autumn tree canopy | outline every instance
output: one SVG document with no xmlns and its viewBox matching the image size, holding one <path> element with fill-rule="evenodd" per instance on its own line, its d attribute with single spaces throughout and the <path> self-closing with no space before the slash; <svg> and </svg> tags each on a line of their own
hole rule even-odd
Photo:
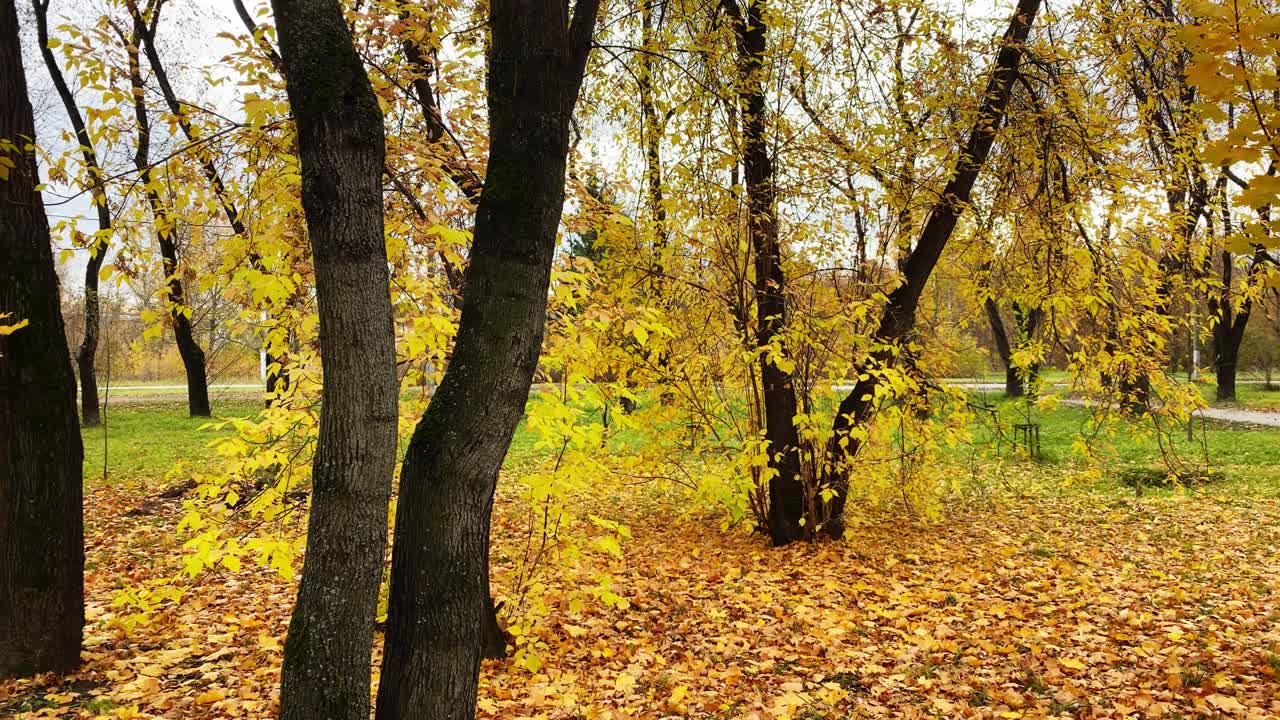
<svg viewBox="0 0 1280 720">
<path fill-rule="evenodd" d="M 823 572 L 824 554 L 867 541 L 872 516 L 939 522 L 972 500 L 961 478 L 999 485 L 1009 464 L 1047 462 L 1041 445 L 1058 442 L 1083 476 L 1119 478 L 1124 442 L 1154 439 L 1153 477 L 1181 485 L 1216 476 L 1206 399 L 1233 404 L 1252 391 L 1248 371 L 1276 365 L 1280 179 L 1280 8 L 1271 0 L 933 2 L 929 0 L 588 0 L 199 2 L 195 0 L 4 0 L 5 64 L 3 91 L 32 112 L 0 125 L 0 215 L 14 230 L 0 317 L 0 424 L 14 437 L 0 454 L 13 479 L 0 478 L 0 536 L 21 549 L 39 545 L 22 522 L 60 527 L 53 564 L 80 578 L 81 454 L 64 406 L 77 378 L 83 427 L 105 423 L 99 477 L 109 475 L 111 383 L 166 352 L 213 461 L 165 453 L 163 479 L 177 566 L 112 588 L 111 624 L 124 636 L 184 607 L 207 578 L 262 574 L 287 585 L 292 614 L 280 660 L 279 715 L 291 718 L 470 718 L 495 696 L 479 680 L 485 658 L 539 675 L 550 653 L 548 616 L 630 605 L 607 572 L 582 569 L 629 559 L 632 500 L 675 523 L 703 522 L 711 533 L 748 533 L 806 573 Z M 59 651 L 34 669 L 66 669 L 83 591 L 63 577 L 48 636 Z M 27 649 L 8 590 L 0 591 L 0 675 L 28 674 L 9 656 Z M 1042 438 L 1063 407 L 1081 415 L 1067 437 Z M 251 406 L 222 411 L 219 384 L 246 392 Z M 47 245 L 63 276 L 61 289 L 42 259 Z M 41 432 L 59 451 L 31 450 Z"/>
</svg>

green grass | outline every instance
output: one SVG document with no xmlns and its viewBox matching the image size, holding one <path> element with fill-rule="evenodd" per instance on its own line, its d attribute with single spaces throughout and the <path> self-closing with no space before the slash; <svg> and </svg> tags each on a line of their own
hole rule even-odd
<svg viewBox="0 0 1280 720">
<path fill-rule="evenodd" d="M 1217 407 L 1237 407 L 1243 409 L 1268 410 L 1280 411 L 1280 388 L 1267 390 L 1261 382 L 1242 382 L 1253 378 L 1247 378 L 1242 376 L 1237 383 L 1236 390 L 1237 399 L 1234 403 L 1226 402 L 1222 403 L 1216 402 L 1216 385 L 1201 385 L 1201 392 L 1206 401 Z"/>
<path fill-rule="evenodd" d="M 1165 433 L 1157 432 L 1151 422 L 1134 422 L 1116 417 L 1098 432 L 1093 428 L 1090 411 L 1081 407 L 1063 405 L 1047 412 L 1033 408 L 1029 419 L 1040 424 L 1041 461 L 1037 464 L 1048 475 L 1061 475 L 1063 469 L 1083 465 L 1074 445 L 1082 438 L 1087 438 L 1104 463 L 1103 478 L 1095 489 L 1133 493 L 1119 481 L 1123 471 L 1132 468 L 1165 468 L 1163 458 L 1169 454 L 1191 464 L 1202 464 L 1207 457 L 1209 466 L 1226 477 L 1210 486 L 1212 491 L 1240 492 L 1253 495 L 1280 496 L 1280 428 L 1263 428 L 1210 421 L 1194 423 L 1194 440 L 1187 440 L 1186 425 L 1165 424 Z M 1026 421 L 1026 405 L 1021 401 L 1012 401 L 988 394 L 988 402 L 993 400 L 1007 436 L 1012 433 L 1011 424 Z M 975 444 L 990 452 L 994 450 L 991 426 L 987 423 L 975 429 L 975 443 L 963 449 L 972 450 Z"/>
<path fill-rule="evenodd" d="M 158 480 L 178 461 L 199 462 L 212 460 L 215 454 L 208 446 L 213 439 L 230 434 L 230 430 L 215 431 L 198 429 L 211 421 L 207 418 L 188 418 L 185 401 L 158 401 L 150 403 L 107 407 L 105 426 L 81 429 L 85 452 L 84 473 L 86 479 L 101 479 L 103 474 L 104 437 L 107 460 L 108 481 L 143 478 Z M 215 418 L 248 416 L 261 407 L 256 400 L 228 400 L 214 403 Z"/>
<path fill-rule="evenodd" d="M 187 418 L 185 402 L 165 398 L 108 408 L 106 428 L 109 480 L 144 479 L 157 483 L 179 460 L 190 463 L 217 462 L 209 442 L 230 432 L 198 429 L 209 420 Z M 1088 435 L 1105 468 L 1102 479 L 1089 489 L 1106 492 L 1133 493 L 1119 478 L 1129 468 L 1162 468 L 1161 438 L 1147 422 L 1134 424 L 1120 418 L 1095 435 L 1087 409 L 1063 405 L 1051 411 L 1031 410 L 1031 418 L 1040 424 L 1041 461 L 1018 460 L 1051 483 L 1084 466 L 1074 446 L 1083 435 Z M 1215 491 L 1237 491 L 1253 495 L 1280 496 L 1280 428 L 1260 428 L 1211 422 L 1204 426 L 1196 422 L 1196 440 L 1188 443 L 1184 427 L 1171 428 L 1163 437 L 1166 449 L 1172 448 L 1178 457 L 1197 463 L 1207 454 L 1212 467 L 1226 478 L 1212 486 Z M 1003 399 L 1001 394 L 987 392 L 984 398 L 995 406 L 1002 425 L 1001 455 L 1011 457 L 1012 423 L 1025 421 L 1026 404 Z M 532 462 L 549 450 L 537 447 L 538 439 L 522 422 L 514 437 L 507 461 L 512 464 Z M 84 430 L 86 479 L 102 477 L 104 429 L 98 428 Z M 975 451 L 992 457 L 997 452 L 991 422 L 975 423 L 973 440 L 957 449 L 957 456 L 969 457 Z M 260 407 L 255 399 L 215 401 L 216 417 L 251 415 Z M 607 448 L 632 447 L 644 440 L 645 432 L 625 430 L 610 434 Z M 672 428 L 671 437 L 679 437 L 683 428 Z M 601 408 L 593 407 L 587 411 L 598 414 Z"/>
</svg>

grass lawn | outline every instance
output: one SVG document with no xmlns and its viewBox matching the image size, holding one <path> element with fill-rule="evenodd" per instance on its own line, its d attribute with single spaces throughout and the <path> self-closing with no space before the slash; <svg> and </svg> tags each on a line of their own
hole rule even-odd
<svg viewBox="0 0 1280 720">
<path fill-rule="evenodd" d="M 1280 497 L 1280 429 L 1198 420 L 1193 424 L 1194 439 L 1188 440 L 1185 425 L 1167 426 L 1165 433 L 1157 433 L 1150 422 L 1132 423 L 1117 417 L 1100 429 L 1094 428 L 1090 411 L 1082 407 L 1063 405 L 1048 411 L 1032 408 L 1029 418 L 1040 425 L 1041 459 L 1038 465 L 1048 477 L 1059 473 L 1065 468 L 1082 465 L 1083 460 L 1075 446 L 1084 437 L 1103 462 L 1104 472 L 1090 490 L 1133 494 L 1133 490 L 1121 483 L 1120 478 L 1126 470 L 1141 468 L 1160 470 L 1164 468 L 1163 457 L 1167 454 L 1193 464 L 1206 462 L 1222 476 L 1210 486 L 1213 492 L 1237 492 L 1255 496 Z M 1026 403 L 988 396 L 1006 428 L 1027 418 Z M 994 434 L 988 422 L 976 428 L 970 450 L 976 445 L 987 447 Z M 1172 492 L 1148 488 L 1148 492 Z"/>
<path fill-rule="evenodd" d="M 1262 382 L 1253 382 L 1254 378 L 1246 376 L 1242 376 L 1237 383 L 1237 398 L 1235 403 L 1220 403 L 1215 400 L 1216 385 L 1202 385 L 1202 394 L 1207 401 L 1216 406 L 1227 407 L 1239 407 L 1245 409 L 1280 411 L 1280 385 L 1275 389 L 1267 389 Z"/>
<path fill-rule="evenodd" d="M 184 399 L 158 400 L 107 408 L 105 426 L 82 429 L 85 454 L 84 471 L 86 480 L 102 480 L 104 450 L 107 457 L 108 481 L 145 479 L 156 483 L 178 460 L 196 463 L 213 459 L 215 455 L 208 444 L 216 438 L 230 434 L 230 430 L 215 431 L 199 429 L 212 421 L 208 418 L 189 418 Z M 258 400 L 228 400 L 214 403 L 215 420 L 220 417 L 238 417 L 250 415 L 262 407 Z"/>
</svg>

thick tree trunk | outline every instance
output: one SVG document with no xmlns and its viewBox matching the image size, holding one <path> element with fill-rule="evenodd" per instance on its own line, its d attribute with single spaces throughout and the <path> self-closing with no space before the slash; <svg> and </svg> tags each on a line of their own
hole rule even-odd
<svg viewBox="0 0 1280 720">
<path fill-rule="evenodd" d="M 1237 401 L 1236 384 L 1237 377 L 1238 347 L 1235 352 L 1225 349 L 1219 353 L 1215 362 L 1215 373 L 1217 382 L 1216 397 L 1217 402 L 1233 402 Z"/>
<path fill-rule="evenodd" d="M 0 182 L 0 314 L 8 313 L 0 325 L 27 324 L 9 334 L 0 334 L 0 678 L 29 675 L 46 671 L 67 672 L 78 666 L 84 617 L 83 596 L 82 442 L 76 416 L 75 380 L 67 351 L 47 219 L 37 186 L 39 179 L 34 150 L 2 151 L 14 164 L 7 179 Z M 14 0 L 0 0 L 0 137 L 17 143 L 20 149 L 34 142 L 34 121 L 26 87 Z"/>
<path fill-rule="evenodd" d="M 135 166 L 140 173 L 139 180 L 150 207 L 162 258 L 162 263 L 176 344 L 183 362 L 187 380 L 189 411 L 191 417 L 211 417 L 205 353 L 196 340 L 188 308 L 185 304 L 185 290 L 181 280 L 177 244 L 174 228 L 163 200 L 153 184 L 149 156 L 151 131 L 138 52 L 139 41 L 146 30 L 135 17 L 133 36 L 121 39 L 126 41 L 131 84 L 134 94 L 135 119 L 138 129 L 138 140 L 134 158 Z"/>
<path fill-rule="evenodd" d="M 429 81 L 433 69 L 429 60 L 421 52 L 415 43 L 406 38 L 402 43 L 406 58 L 419 72 L 412 85 L 427 124 L 428 136 L 432 143 L 442 142 L 448 133 Z M 486 575 L 486 594 L 488 598 L 482 618 L 483 655 L 485 659 L 500 659 L 506 657 L 508 637 L 497 617 L 498 608 L 489 592 Z M 458 188 L 474 204 L 478 199 L 483 183 L 463 158 L 456 158 L 451 155 L 446 164 L 446 170 Z M 242 1 L 234 0 L 236 10 L 249 34 L 256 39 L 264 55 L 283 76 L 283 63 L 278 54 L 262 34 Z M 396 177 L 388 165 L 384 170 L 393 184 L 420 218 L 427 219 L 426 211 L 407 187 Z M 462 272 L 442 256 L 441 262 L 451 288 L 460 302 L 462 286 Z"/>
<path fill-rule="evenodd" d="M 379 589 L 384 567 L 389 498 L 397 445 L 398 397 L 393 320 L 384 234 L 381 180 L 385 157 L 382 113 L 337 0 L 273 0 L 288 95 L 297 129 L 302 176 L 302 200 L 315 264 L 324 400 L 312 475 L 313 491 L 304 569 L 286 641 L 281 688 L 282 720 L 368 720 L 371 653 Z"/>
<path fill-rule="evenodd" d="M 378 720 L 471 720 L 474 716 L 482 640 L 482 617 L 487 601 L 487 558 L 491 509 L 499 471 L 524 408 L 540 352 L 552 258 L 563 203 L 570 120 L 584 72 L 599 0 L 579 0 L 570 21 L 567 4 L 558 0 L 491 0 L 488 93 L 491 150 L 483 190 L 480 196 L 459 329 L 448 370 L 411 440 L 402 469 L 392 566 L 388 626 L 377 711 Z"/>
<path fill-rule="evenodd" d="M 1213 330 L 1214 369 L 1217 381 L 1216 400 L 1220 402 L 1235 402 L 1237 398 L 1236 386 L 1240 350 L 1251 313 L 1251 303 L 1246 302 L 1239 312 L 1232 312 L 1228 301 L 1223 301 L 1220 309 L 1211 307 L 1211 310 L 1219 309 L 1220 313 Z"/>
<path fill-rule="evenodd" d="M 738 101 L 743 119 L 742 136 L 744 177 L 748 199 L 748 233 L 754 256 L 754 285 L 757 317 L 756 344 L 759 349 L 766 438 L 773 476 L 769 483 L 769 534 L 774 545 L 786 544 L 805 537 L 806 489 L 801 477 L 799 437 L 795 422 L 798 406 L 793 378 L 762 350 L 772 346 L 786 350 L 782 336 L 786 327 L 785 279 L 776 213 L 776 192 L 773 162 L 769 152 L 766 122 L 767 110 L 764 89 L 764 57 L 767 41 L 764 0 L 750 0 L 744 15 L 736 0 L 722 0 L 722 7 L 733 23 L 738 53 Z"/>
<path fill-rule="evenodd" d="M 999 48 L 993 72 L 985 89 L 976 119 L 965 144 L 959 148 L 955 170 L 921 231 L 917 245 L 903 265 L 903 282 L 890 294 L 875 335 L 877 343 L 886 347 L 900 342 L 913 331 L 917 306 L 928 280 L 969 200 L 975 182 L 988 156 L 1004 117 L 1025 43 L 1040 7 L 1040 0 L 1019 0 Z M 854 388 L 841 402 L 837 410 L 823 479 L 836 493 L 821 509 L 825 530 L 834 537 L 841 537 L 844 527 L 842 518 L 849 487 L 849 460 L 857 454 L 860 444 L 852 430 L 867 426 L 875 410 L 874 392 L 884 369 L 894 364 L 895 356 L 891 350 L 884 349 L 875 351 L 861 367 Z"/>
</svg>

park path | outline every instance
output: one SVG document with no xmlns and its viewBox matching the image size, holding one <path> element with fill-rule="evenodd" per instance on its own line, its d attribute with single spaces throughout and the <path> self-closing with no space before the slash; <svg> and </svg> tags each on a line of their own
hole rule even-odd
<svg viewBox="0 0 1280 720">
<path fill-rule="evenodd" d="M 1223 407 L 1209 407 L 1197 412 L 1204 417 L 1218 421 L 1272 427 L 1280 427 L 1280 412 L 1272 412 Z M 112 394 L 142 391 L 173 391 L 186 390 L 186 385 L 148 385 L 144 386 L 115 386 L 110 389 Z M 956 386 L 976 390 L 1003 391 L 1004 383 L 964 382 L 951 382 Z M 261 386 L 256 384 L 215 384 L 209 386 L 210 392 L 242 390 L 257 390 Z M 852 389 L 853 385 L 834 385 L 833 390 L 846 392 Z M 1080 406 L 1084 404 L 1081 400 L 1066 398 L 1063 403 Z"/>
<path fill-rule="evenodd" d="M 1197 411 L 1198 416 L 1217 421 L 1269 427 L 1280 427 L 1280 412 L 1261 411 L 1227 407 L 1209 407 Z M 974 390 L 978 390 L 1002 392 L 1005 387 L 1003 383 L 971 382 L 948 382 L 949 385 Z M 1060 402 L 1076 406 L 1085 406 L 1084 400 L 1072 398 L 1065 398 Z M 853 389 L 853 385 L 834 385 L 833 390 L 840 392 L 847 392 Z"/>
<path fill-rule="evenodd" d="M 1280 427 L 1280 412 L 1273 412 L 1224 407 L 1208 407 L 1196 411 L 1195 416 L 1217 421 L 1271 427 Z M 1069 398 L 1062 400 L 1062 403 L 1079 406 L 1084 406 L 1084 401 Z"/>
</svg>

